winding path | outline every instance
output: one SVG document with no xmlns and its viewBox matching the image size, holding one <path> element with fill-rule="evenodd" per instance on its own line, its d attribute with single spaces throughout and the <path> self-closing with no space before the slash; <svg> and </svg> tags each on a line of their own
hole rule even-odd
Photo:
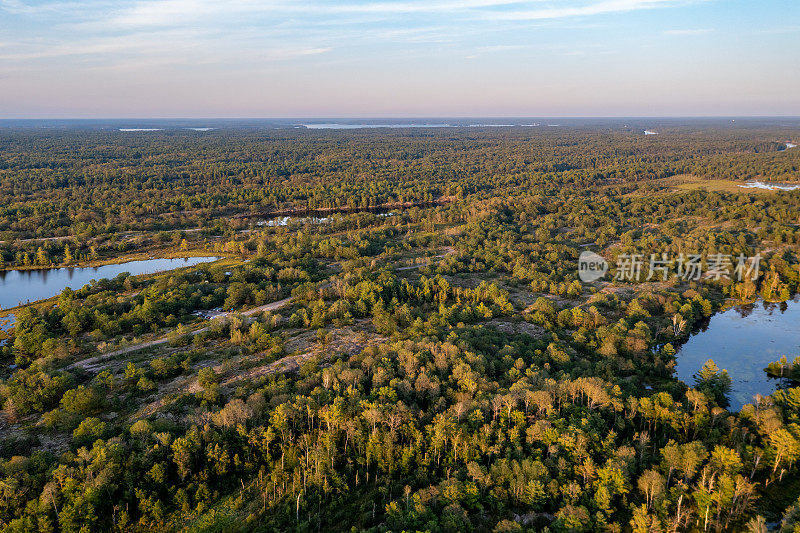
<svg viewBox="0 0 800 533">
<path fill-rule="evenodd" d="M 128 353 L 163 344 L 169 342 L 169 336 L 158 339 L 130 346 L 79 361 L 65 367 L 65 370 L 76 368 L 83 368 L 91 371 L 93 366 L 114 357 Z M 249 316 L 263 312 L 275 310 L 283 307 L 289 304 L 293 300 L 293 296 L 250 309 L 241 313 L 242 315 Z M 195 330 L 186 333 L 193 336 L 209 330 L 208 326 Z M 233 313 L 230 312 L 219 315 L 221 317 L 228 316 Z M 319 288 L 324 288 L 328 284 Z"/>
</svg>

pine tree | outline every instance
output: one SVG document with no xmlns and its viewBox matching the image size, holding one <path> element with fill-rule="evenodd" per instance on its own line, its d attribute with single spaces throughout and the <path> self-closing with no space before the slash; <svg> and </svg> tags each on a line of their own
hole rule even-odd
<svg viewBox="0 0 800 533">
<path fill-rule="evenodd" d="M 720 370 L 713 359 L 709 359 L 703 366 L 697 374 L 693 375 L 696 389 L 704 393 L 715 400 L 718 405 L 722 407 L 727 407 L 729 403 L 727 396 L 731 389 L 731 379 L 726 370 Z"/>
</svg>

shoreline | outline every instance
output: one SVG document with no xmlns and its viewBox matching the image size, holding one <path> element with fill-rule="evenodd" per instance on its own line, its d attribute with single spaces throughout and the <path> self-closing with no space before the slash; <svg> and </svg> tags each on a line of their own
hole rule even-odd
<svg viewBox="0 0 800 533">
<path fill-rule="evenodd" d="M 6 308 L 0 307 L 0 321 L 7 317 L 12 316 L 18 311 L 27 307 L 54 305 L 59 296 L 57 294 L 50 297 L 32 301 Z M 127 258 L 124 260 L 108 261 L 103 264 L 95 265 L 98 266 L 103 266 L 123 264 L 139 260 L 160 259 L 177 259 L 193 257 L 207 257 L 203 254 L 188 255 L 183 254 L 176 257 L 144 257 L 143 259 L 133 258 Z M 136 274 L 134 276 L 156 276 L 184 268 L 189 267 L 180 266 L 150 273 Z M 91 267 L 66 266 L 64 267 L 54 267 L 39 269 L 19 269 L 27 271 L 38 270 L 47 271 L 62 268 L 93 268 Z M 217 256 L 216 260 L 209 262 L 215 262 L 232 258 L 229 256 Z M 0 271 L 1 272 L 12 272 L 18 269 L 10 269 L 12 270 Z"/>
<path fill-rule="evenodd" d="M 0 272 L 27 271 L 44 271 L 69 268 L 96 268 L 111 265 L 122 264 L 137 261 L 164 259 L 175 259 L 199 257 L 217 257 L 217 260 L 233 257 L 225 252 L 214 252 L 202 250 L 196 251 L 170 252 L 154 254 L 145 252 L 134 253 L 112 258 L 90 261 L 78 262 L 67 265 L 62 264 L 46 266 L 37 265 L 15 266 L 0 268 Z"/>
</svg>

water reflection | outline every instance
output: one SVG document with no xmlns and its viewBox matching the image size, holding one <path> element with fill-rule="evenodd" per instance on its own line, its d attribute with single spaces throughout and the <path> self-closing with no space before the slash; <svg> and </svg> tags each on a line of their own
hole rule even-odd
<svg viewBox="0 0 800 533">
<path fill-rule="evenodd" d="M 191 257 L 193 258 L 155 259 L 92 267 L 78 268 L 72 267 L 41 270 L 13 270 L 0 272 L 0 309 L 7 309 L 21 304 L 51 297 L 57 295 L 66 287 L 77 289 L 96 279 L 112 278 L 123 272 L 127 272 L 133 275 L 154 273 L 216 260 L 216 257 Z"/>
<path fill-rule="evenodd" d="M 769 378 L 764 371 L 765 366 L 784 355 L 791 361 L 800 354 L 800 297 L 796 296 L 792 301 L 779 303 L 759 302 L 735 307 L 712 317 L 708 323 L 691 337 L 677 352 L 677 377 L 692 387 L 694 383 L 693 376 L 709 358 L 714 359 L 720 369 L 727 369 L 732 379 L 732 390 L 730 396 L 730 408 L 736 410 L 746 403 L 750 403 L 755 394 L 767 395 L 786 385 L 786 381 Z"/>
</svg>

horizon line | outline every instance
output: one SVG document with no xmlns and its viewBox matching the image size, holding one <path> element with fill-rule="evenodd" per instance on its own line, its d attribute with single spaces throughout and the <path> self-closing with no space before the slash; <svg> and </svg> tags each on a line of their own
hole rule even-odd
<svg viewBox="0 0 800 533">
<path fill-rule="evenodd" d="M 796 115 L 744 114 L 740 115 L 734 114 L 685 115 L 677 114 L 671 115 L 407 115 L 383 116 L 379 115 L 331 116 L 230 116 L 210 117 L 196 116 L 169 117 L 157 116 L 147 117 L 125 116 L 87 117 L 0 117 L 0 122 L 15 121 L 29 121 L 68 120 L 72 121 L 125 120 L 271 120 L 402 120 L 437 119 L 460 120 L 495 118 L 500 119 L 528 119 L 532 118 L 543 119 L 670 119 L 738 119 L 765 118 L 784 119 L 788 118 L 800 119 L 800 114 Z"/>
</svg>

